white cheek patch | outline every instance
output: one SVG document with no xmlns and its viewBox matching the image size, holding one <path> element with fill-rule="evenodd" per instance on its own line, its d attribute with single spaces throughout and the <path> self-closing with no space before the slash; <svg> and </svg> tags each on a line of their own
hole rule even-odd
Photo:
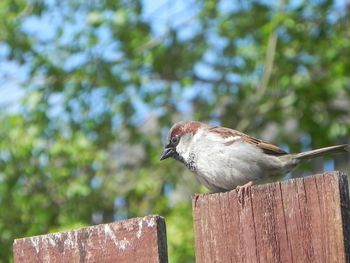
<svg viewBox="0 0 350 263">
<path fill-rule="evenodd" d="M 185 149 L 182 139 L 180 139 L 180 140 L 176 147 L 176 150 L 178 154 L 182 154 L 185 150 Z"/>
<path fill-rule="evenodd" d="M 196 143 L 196 135 L 192 137 L 192 135 L 188 134 L 186 134 L 182 136 L 176 148 L 177 153 L 186 161 L 188 161 L 190 157 L 190 154 L 193 149 L 193 147 Z"/>
<path fill-rule="evenodd" d="M 184 156 L 182 155 L 186 153 L 184 152 L 186 152 L 184 147 L 182 143 L 181 144 L 181 140 L 178 145 L 176 147 L 176 151 L 179 155 Z"/>
</svg>

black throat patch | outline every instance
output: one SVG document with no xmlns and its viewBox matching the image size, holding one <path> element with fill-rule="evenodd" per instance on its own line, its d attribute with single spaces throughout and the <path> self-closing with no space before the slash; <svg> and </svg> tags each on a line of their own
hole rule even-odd
<svg viewBox="0 0 350 263">
<path fill-rule="evenodd" d="M 196 157 L 194 153 L 192 151 L 189 155 L 189 159 L 187 161 L 181 156 L 176 152 L 173 157 L 177 160 L 181 162 L 186 165 L 187 168 L 193 172 L 196 172 L 197 168 L 196 169 L 195 157 Z"/>
</svg>

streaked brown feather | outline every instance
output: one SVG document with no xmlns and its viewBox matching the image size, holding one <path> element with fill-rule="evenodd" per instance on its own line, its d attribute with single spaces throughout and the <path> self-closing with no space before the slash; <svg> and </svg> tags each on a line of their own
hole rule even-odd
<svg viewBox="0 0 350 263">
<path fill-rule="evenodd" d="M 233 138 L 239 136 L 241 140 L 251 144 L 253 144 L 262 149 L 266 154 L 275 155 L 279 156 L 280 155 L 284 155 L 288 153 L 286 152 L 277 146 L 274 145 L 263 141 L 261 140 L 250 136 L 235 130 L 223 127 L 212 127 L 211 129 L 210 127 L 210 132 L 216 133 L 223 137 L 223 138 L 227 139 L 231 137 Z M 233 144 L 236 140 L 232 140 L 225 143 L 225 145 L 229 145 Z"/>
</svg>

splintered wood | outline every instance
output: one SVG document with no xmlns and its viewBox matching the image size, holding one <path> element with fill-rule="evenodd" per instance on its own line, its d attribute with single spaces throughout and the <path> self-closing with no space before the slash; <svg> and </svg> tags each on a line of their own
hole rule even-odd
<svg viewBox="0 0 350 263">
<path fill-rule="evenodd" d="M 243 206 L 239 201 L 236 191 L 216 194 L 198 195 L 193 197 L 193 205 L 196 257 L 196 263 L 213 262 L 264 262 L 268 263 L 275 262 L 350 262 L 349 253 L 350 223 L 348 186 L 347 177 L 337 172 L 336 172 L 285 181 L 272 184 L 253 186 L 249 196 L 245 197 Z"/>
<path fill-rule="evenodd" d="M 167 256 L 166 233 L 164 219 L 158 216 L 149 216 L 142 218 L 138 218 L 107 224 L 98 225 L 71 231 L 19 239 L 14 240 L 14 260 L 16 263 L 23 262 L 107 262 L 155 262 L 163 263 L 167 262 Z"/>
</svg>

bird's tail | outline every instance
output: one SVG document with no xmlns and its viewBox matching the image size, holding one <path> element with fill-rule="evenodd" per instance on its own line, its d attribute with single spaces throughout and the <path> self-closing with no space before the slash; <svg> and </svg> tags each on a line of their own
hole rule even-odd
<svg viewBox="0 0 350 263">
<path fill-rule="evenodd" d="M 308 151 L 299 153 L 294 156 L 295 159 L 304 160 L 310 159 L 325 155 L 326 154 L 340 153 L 342 152 L 349 151 L 350 147 L 350 145 L 348 144 L 342 144 L 344 145 L 339 145 L 322 148 Z"/>
</svg>

